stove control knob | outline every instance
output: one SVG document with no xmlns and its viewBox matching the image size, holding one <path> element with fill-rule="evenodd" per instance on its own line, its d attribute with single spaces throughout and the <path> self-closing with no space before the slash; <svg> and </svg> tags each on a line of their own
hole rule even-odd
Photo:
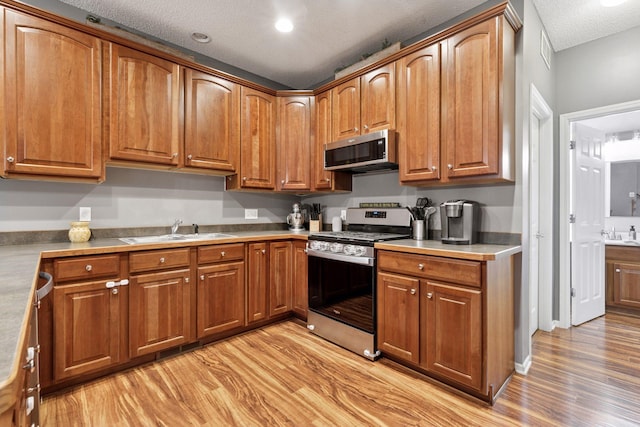
<svg viewBox="0 0 640 427">
<path fill-rule="evenodd" d="M 310 241 L 309 244 L 309 248 L 313 250 L 318 250 L 320 245 L 320 242 L 318 241 Z"/>
<path fill-rule="evenodd" d="M 338 253 L 343 252 L 343 249 L 344 245 L 340 243 L 332 243 L 330 246 L 330 251 L 334 253 Z"/>
<path fill-rule="evenodd" d="M 343 249 L 343 253 L 347 255 L 353 255 L 355 252 L 355 246 L 350 244 L 349 245 L 345 245 Z"/>
<path fill-rule="evenodd" d="M 324 241 L 320 241 L 319 244 L 319 250 L 324 251 L 330 250 L 329 249 L 329 242 Z"/>
<path fill-rule="evenodd" d="M 366 251 L 366 248 L 362 246 L 355 246 L 354 251 L 354 255 L 357 256 L 361 256 L 365 255 Z"/>
</svg>

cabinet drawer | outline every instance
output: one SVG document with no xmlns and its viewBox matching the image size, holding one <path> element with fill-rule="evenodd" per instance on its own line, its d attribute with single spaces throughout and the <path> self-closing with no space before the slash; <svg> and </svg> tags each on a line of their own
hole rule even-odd
<svg viewBox="0 0 640 427">
<path fill-rule="evenodd" d="M 146 271 L 178 267 L 185 267 L 190 265 L 190 248 L 178 248 L 180 249 L 161 250 L 138 252 L 130 254 L 129 263 L 130 261 L 130 271 L 131 273 Z"/>
<path fill-rule="evenodd" d="M 119 276 L 120 272 L 120 254 L 109 254 L 111 255 L 88 256 L 63 259 L 56 259 L 54 262 L 54 277 L 56 282 L 83 279 L 93 279 L 108 276 Z"/>
<path fill-rule="evenodd" d="M 397 253 L 384 251 L 378 252 L 378 268 L 381 270 L 395 272 L 414 276 L 434 279 L 477 287 L 480 287 L 482 282 L 482 263 L 477 261 L 462 260 L 440 257 Z"/>
<path fill-rule="evenodd" d="M 227 261 L 244 260 L 244 244 L 240 243 L 241 244 L 233 244 L 215 245 L 203 246 L 198 248 L 198 263 L 201 264 Z"/>
</svg>

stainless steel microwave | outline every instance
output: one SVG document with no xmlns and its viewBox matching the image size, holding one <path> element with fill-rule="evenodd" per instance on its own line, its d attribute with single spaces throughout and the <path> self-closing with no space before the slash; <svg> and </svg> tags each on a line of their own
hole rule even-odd
<svg viewBox="0 0 640 427">
<path fill-rule="evenodd" d="M 344 171 L 356 173 L 364 173 L 373 171 L 392 170 L 398 169 L 396 149 L 396 144 L 395 131 L 391 130 L 383 130 L 351 138 L 325 144 L 324 149 L 324 168 L 327 170 Z"/>
</svg>

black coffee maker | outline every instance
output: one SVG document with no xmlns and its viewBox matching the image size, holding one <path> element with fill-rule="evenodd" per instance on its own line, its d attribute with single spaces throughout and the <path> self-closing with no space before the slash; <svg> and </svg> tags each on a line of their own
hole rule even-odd
<svg viewBox="0 0 640 427">
<path fill-rule="evenodd" d="M 441 236 L 442 243 L 451 244 L 472 244 L 477 242 L 477 232 L 480 221 L 480 210 L 477 202 L 465 200 L 453 200 L 442 203 L 440 207 L 441 225 L 442 229 Z"/>
</svg>

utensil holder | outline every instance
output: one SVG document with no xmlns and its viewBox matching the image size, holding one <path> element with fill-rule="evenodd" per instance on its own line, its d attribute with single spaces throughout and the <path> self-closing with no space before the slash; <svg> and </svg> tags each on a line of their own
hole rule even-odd
<svg viewBox="0 0 640 427">
<path fill-rule="evenodd" d="M 412 238 L 415 240 L 421 241 L 425 239 L 426 235 L 426 225 L 425 220 L 412 220 L 411 224 L 412 226 Z"/>
<path fill-rule="evenodd" d="M 317 232 L 322 231 L 322 215 L 319 215 L 317 220 L 313 219 L 309 221 L 309 231 L 312 232 Z"/>
</svg>

